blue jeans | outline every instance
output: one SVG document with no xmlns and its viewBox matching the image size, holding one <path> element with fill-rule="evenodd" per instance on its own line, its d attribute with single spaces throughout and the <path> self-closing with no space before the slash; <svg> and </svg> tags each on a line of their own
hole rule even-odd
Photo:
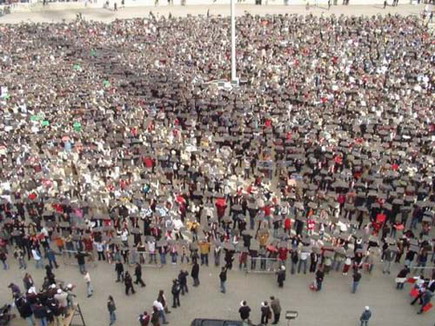
<svg viewBox="0 0 435 326">
<path fill-rule="evenodd" d="M 298 273 L 302 272 L 301 271 L 301 267 L 303 263 L 304 269 L 304 274 L 306 274 L 307 268 L 307 260 L 299 260 L 298 269 Z"/>
<path fill-rule="evenodd" d="M 28 325 L 31 326 L 35 326 L 36 324 L 35 320 L 34 319 L 32 314 L 31 316 L 30 316 L 26 318 L 25 319 Z"/>
<path fill-rule="evenodd" d="M 166 263 L 166 254 L 160 254 L 160 261 L 162 265 L 165 265 Z"/>
<path fill-rule="evenodd" d="M 359 284 L 359 282 L 355 282 L 355 280 L 352 285 L 352 293 L 355 293 Z"/>
<path fill-rule="evenodd" d="M 201 261 L 201 265 L 207 264 L 205 265 L 208 266 L 208 254 L 202 254 L 200 255 Z"/>
<path fill-rule="evenodd" d="M 19 268 L 22 269 L 26 269 L 27 267 L 27 266 L 25 262 L 24 258 L 19 258 L 18 260 L 19 264 Z"/>
<path fill-rule="evenodd" d="M 36 260 L 36 266 L 37 270 L 39 268 L 44 268 L 44 262 L 42 258 L 38 260 Z"/>
<path fill-rule="evenodd" d="M 163 323 L 167 323 L 165 313 L 163 308 L 162 310 L 158 311 L 160 312 L 160 316 L 162 320 Z"/>
<path fill-rule="evenodd" d="M 222 293 L 226 293 L 226 282 L 224 281 L 220 281 L 220 288 Z"/>
<path fill-rule="evenodd" d="M 6 261 L 2 261 L 3 265 L 3 269 L 5 270 L 9 269 L 9 267 Z"/>
<path fill-rule="evenodd" d="M 87 282 L 87 295 L 90 296 L 93 294 L 93 287 L 91 283 L 92 282 Z"/>
<path fill-rule="evenodd" d="M 40 319 L 39 318 L 40 326 L 48 326 L 47 318 L 45 317 Z"/>
<path fill-rule="evenodd" d="M 110 325 L 114 324 L 116 320 L 116 315 L 114 311 L 112 312 L 110 312 Z"/>
<path fill-rule="evenodd" d="M 85 264 L 81 265 L 79 265 L 79 269 L 82 274 L 85 274 L 86 270 Z"/>
</svg>

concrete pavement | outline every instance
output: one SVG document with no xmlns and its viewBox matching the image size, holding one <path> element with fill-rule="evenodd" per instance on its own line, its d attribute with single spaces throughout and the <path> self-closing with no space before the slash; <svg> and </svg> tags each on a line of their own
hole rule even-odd
<svg viewBox="0 0 435 326">
<path fill-rule="evenodd" d="M 181 298 L 181 307 L 173 310 L 168 316 L 171 325 L 188 326 L 194 318 L 201 317 L 239 319 L 238 310 L 241 300 L 247 300 L 252 310 L 252 320 L 258 324 L 260 319 L 260 303 L 273 295 L 280 299 L 283 310 L 295 310 L 299 312 L 299 318 L 290 325 L 313 326 L 359 325 L 358 318 L 366 305 L 371 307 L 373 314 L 370 326 L 432 326 L 435 314 L 433 310 L 425 315 L 417 315 L 417 306 L 409 306 L 409 285 L 402 291 L 396 290 L 394 280 L 400 266 L 395 266 L 390 275 L 381 274 L 381 266 L 376 266 L 372 276 L 364 273 L 356 294 L 351 294 L 352 275 L 343 276 L 340 272 L 333 272 L 325 277 L 324 287 L 321 292 L 313 292 L 307 287 L 314 279 L 313 274 L 299 274 L 291 275 L 287 269 L 287 281 L 282 289 L 278 288 L 275 276 L 271 274 L 248 274 L 239 270 L 236 263 L 236 268 L 228 273 L 227 293 L 223 294 L 219 292 L 218 268 L 201 266 L 200 271 L 201 285 L 197 288 L 192 287 L 192 281 L 189 276 L 189 293 Z M 148 285 L 144 288 L 136 287 L 137 294 L 128 296 L 124 295 L 124 285 L 115 282 L 114 266 L 101 261 L 96 267 L 89 269 L 94 285 L 94 295 L 90 298 L 86 298 L 86 285 L 76 266 L 61 266 L 60 270 L 55 270 L 56 278 L 65 282 L 76 284 L 76 300 L 81 304 L 87 326 L 108 326 L 108 313 L 106 307 L 107 295 L 113 295 L 116 302 L 118 320 L 116 325 L 131 326 L 138 325 L 137 316 L 144 310 L 149 310 L 160 289 L 164 289 L 168 300 L 172 304 L 170 290 L 173 278 L 177 276 L 180 268 L 191 269 L 190 265 L 166 265 L 160 269 L 149 267 L 143 267 L 144 281 Z M 12 260 L 10 270 L 0 271 L 1 275 L 0 292 L 1 304 L 12 301 L 7 285 L 13 281 L 22 288 L 23 273 Z M 41 284 L 44 274 L 42 270 L 35 270 L 33 264 L 29 264 L 28 269 L 35 281 L 38 288 Z M 12 326 L 25 326 L 24 321 L 18 318 L 12 322 Z M 282 318 L 281 325 L 286 325 L 286 321 Z"/>
</svg>

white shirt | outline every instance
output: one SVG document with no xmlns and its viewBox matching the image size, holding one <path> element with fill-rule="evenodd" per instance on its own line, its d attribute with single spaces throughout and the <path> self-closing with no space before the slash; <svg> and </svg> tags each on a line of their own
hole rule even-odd
<svg viewBox="0 0 435 326">
<path fill-rule="evenodd" d="M 158 309 L 156 310 L 163 311 L 164 307 L 163 306 L 159 301 L 156 300 L 153 302 L 153 306 L 157 308 Z"/>
</svg>

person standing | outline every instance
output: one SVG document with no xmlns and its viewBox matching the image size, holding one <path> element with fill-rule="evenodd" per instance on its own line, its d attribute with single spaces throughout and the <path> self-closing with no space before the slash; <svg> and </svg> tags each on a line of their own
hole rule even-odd
<svg viewBox="0 0 435 326">
<path fill-rule="evenodd" d="M 317 284 L 316 291 L 320 291 L 322 289 L 322 285 L 324 278 L 324 272 L 320 269 L 318 269 L 316 273 L 316 282 Z"/>
<path fill-rule="evenodd" d="M 209 259 L 210 247 L 211 247 L 210 243 L 206 240 L 205 239 L 201 241 L 200 240 L 199 246 L 201 262 L 201 265 L 204 265 L 204 263 L 207 267 L 209 263 Z"/>
<path fill-rule="evenodd" d="M 281 312 L 281 308 L 279 299 L 273 296 L 270 297 L 271 303 L 271 308 L 273 312 L 274 316 L 274 320 L 272 324 L 278 324 L 279 322 Z"/>
<path fill-rule="evenodd" d="M 404 267 L 398 274 L 396 278 L 396 289 L 403 289 L 404 285 L 405 284 L 407 275 L 410 273 L 410 268 L 409 270 L 408 266 L 404 266 Z"/>
<path fill-rule="evenodd" d="M 277 273 L 276 271 L 277 277 L 277 281 L 280 287 L 282 288 L 285 280 L 286 278 L 285 266 L 281 266 L 280 270 Z"/>
<path fill-rule="evenodd" d="M 371 311 L 370 310 L 369 306 L 366 306 L 365 309 L 362 314 L 360 318 L 360 322 L 361 322 L 360 326 L 368 326 L 368 322 L 370 319 L 372 315 Z"/>
<path fill-rule="evenodd" d="M 8 266 L 7 259 L 8 257 L 6 252 L 2 251 L 0 251 L 0 260 L 1 260 L 3 265 L 3 269 L 5 270 L 9 269 L 9 264 Z"/>
<path fill-rule="evenodd" d="M 44 264 L 41 253 L 40 252 L 36 247 L 33 247 L 31 251 L 36 264 L 36 268 L 43 268 L 44 266 Z"/>
<path fill-rule="evenodd" d="M 129 295 L 129 291 L 131 290 L 132 294 L 135 294 L 135 290 L 134 290 L 132 278 L 129 272 L 127 271 L 126 270 L 124 278 L 125 290 L 126 295 Z"/>
<path fill-rule="evenodd" d="M 352 293 L 356 293 L 356 291 L 357 289 L 362 276 L 358 269 L 357 268 L 354 272 L 353 277 L 352 289 Z"/>
<path fill-rule="evenodd" d="M 25 288 L 27 292 L 30 288 L 31 288 L 35 286 L 34 283 L 32 276 L 28 273 L 26 273 L 23 279 L 24 288 Z"/>
<path fill-rule="evenodd" d="M 241 307 L 239 309 L 240 319 L 241 317 L 242 321 L 249 321 L 250 314 L 251 310 L 252 309 L 248 306 L 246 301 L 242 301 L 241 303 Z"/>
<path fill-rule="evenodd" d="M 24 253 L 25 254 L 23 250 L 17 246 L 16 245 L 14 252 L 14 256 L 17 260 L 19 264 L 19 269 L 26 269 L 27 267 L 24 257 Z"/>
<path fill-rule="evenodd" d="M 173 296 L 173 303 L 172 308 L 176 308 L 180 306 L 180 297 L 179 299 L 181 289 L 179 283 L 180 282 L 176 279 L 174 279 L 173 282 L 172 289 L 171 287 L 171 292 Z"/>
<path fill-rule="evenodd" d="M 188 293 L 187 280 L 188 272 L 183 270 L 180 270 L 180 272 L 178 276 L 178 280 L 180 285 L 181 291 L 181 295 L 183 295 L 186 293 Z"/>
<path fill-rule="evenodd" d="M 91 282 L 91 278 L 89 272 L 86 272 L 85 276 L 84 277 L 85 280 L 87 285 L 87 296 L 88 298 L 92 296 L 93 294 L 93 287 Z"/>
<path fill-rule="evenodd" d="M 115 312 L 116 310 L 116 306 L 113 297 L 110 295 L 109 295 L 107 303 L 107 308 L 109 312 L 109 317 L 110 321 L 109 326 L 114 324 L 116 320 L 116 316 Z"/>
<path fill-rule="evenodd" d="M 86 273 L 85 258 L 88 254 L 81 251 L 79 251 L 75 256 L 75 257 L 77 260 L 79 267 L 80 273 L 84 274 Z"/>
<path fill-rule="evenodd" d="M 55 267 L 56 269 L 59 268 L 59 265 L 57 264 L 56 257 L 55 253 L 53 249 L 49 247 L 46 252 L 46 258 L 48 259 L 50 267 L 53 268 Z"/>
<path fill-rule="evenodd" d="M 124 267 L 122 262 L 121 261 L 117 261 L 115 265 L 115 270 L 117 274 L 117 278 L 116 282 L 120 282 L 124 280 Z"/>
<path fill-rule="evenodd" d="M 200 283 L 199 278 L 199 265 L 197 261 L 195 261 L 192 267 L 191 274 L 192 279 L 193 277 L 193 286 L 195 287 L 199 286 Z"/>
<path fill-rule="evenodd" d="M 141 283 L 141 287 L 145 287 L 147 285 L 143 282 L 142 277 L 142 269 L 140 263 L 136 263 L 135 271 L 135 275 L 136 279 L 134 283 L 137 284 Z"/>
<path fill-rule="evenodd" d="M 265 301 L 261 303 L 261 324 L 266 325 L 267 325 L 272 313 L 268 303 L 269 302 Z"/>
<path fill-rule="evenodd" d="M 222 267 L 221 272 L 219 275 L 220 281 L 220 289 L 221 293 L 226 293 L 226 289 L 227 273 L 227 269 L 226 267 Z"/>
</svg>

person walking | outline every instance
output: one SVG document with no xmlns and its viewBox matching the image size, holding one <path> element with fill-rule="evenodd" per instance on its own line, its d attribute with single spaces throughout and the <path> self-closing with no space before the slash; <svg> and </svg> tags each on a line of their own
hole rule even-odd
<svg viewBox="0 0 435 326">
<path fill-rule="evenodd" d="M 245 321 L 249 323 L 249 319 L 251 310 L 252 309 L 248 306 L 246 301 L 242 301 L 241 303 L 241 307 L 239 309 L 240 319 L 241 317 L 242 321 Z"/>
<path fill-rule="evenodd" d="M 180 287 L 178 279 L 174 279 L 173 282 L 172 289 L 171 287 L 171 292 L 173 296 L 173 303 L 172 308 L 176 308 L 180 306 L 180 295 L 181 287 Z"/>
<path fill-rule="evenodd" d="M 357 268 L 354 272 L 353 277 L 352 289 L 352 293 L 356 293 L 356 291 L 357 289 L 362 276 L 358 269 Z"/>
<path fill-rule="evenodd" d="M 278 324 L 279 322 L 281 312 L 281 308 L 279 299 L 273 296 L 270 297 L 271 303 L 271 308 L 273 312 L 274 318 L 274 320 L 272 324 Z"/>
<path fill-rule="evenodd" d="M 109 326 L 114 324 L 116 320 L 116 315 L 115 310 L 116 312 L 116 306 L 113 298 L 110 294 L 108 297 L 107 306 L 107 308 L 109 312 L 109 319 L 110 321 Z"/>
<path fill-rule="evenodd" d="M 178 276 L 178 279 L 181 290 L 181 295 L 183 295 L 188 292 L 187 280 L 188 272 L 183 270 L 180 270 L 180 272 Z"/>
<path fill-rule="evenodd" d="M 324 272 L 320 269 L 318 269 L 316 273 L 316 281 L 317 285 L 316 287 L 316 291 L 320 291 L 322 289 L 322 285 L 324 278 Z"/>
<path fill-rule="evenodd" d="M 135 294 L 135 290 L 134 290 L 132 278 L 129 272 L 127 271 L 126 271 L 124 276 L 125 292 L 126 295 L 129 295 L 129 291 L 131 290 L 132 294 Z"/>
<path fill-rule="evenodd" d="M 360 322 L 361 322 L 360 326 L 368 326 L 368 322 L 370 319 L 372 315 L 372 313 L 369 307 L 370 306 L 366 306 L 360 318 Z"/>
<path fill-rule="evenodd" d="M 160 313 L 157 307 L 155 306 L 153 306 L 153 311 L 150 319 L 152 326 L 160 326 Z"/>
<path fill-rule="evenodd" d="M 117 278 L 116 282 L 120 282 L 124 280 L 124 266 L 122 262 L 121 261 L 117 261 L 115 265 L 115 270 L 117 274 Z"/>
<path fill-rule="evenodd" d="M 276 272 L 277 276 L 277 281 L 280 287 L 282 288 L 285 280 L 286 278 L 285 266 L 281 266 L 280 270 Z"/>
<path fill-rule="evenodd" d="M 93 294 L 93 287 L 91 282 L 91 278 L 89 272 L 87 271 L 84 277 L 85 280 L 87 285 L 87 296 L 88 298 L 92 296 Z"/>
<path fill-rule="evenodd" d="M 227 273 L 227 269 L 226 267 L 222 267 L 221 271 L 219 275 L 220 281 L 220 289 L 221 293 L 226 293 L 226 289 Z"/>
<path fill-rule="evenodd" d="M 191 272 L 191 276 L 193 279 L 193 286 L 195 287 L 199 286 L 200 283 L 199 278 L 199 265 L 197 261 L 196 260 L 193 264 Z"/>
<path fill-rule="evenodd" d="M 142 279 L 142 268 L 140 264 L 141 263 L 136 263 L 135 271 L 135 275 L 136 279 L 134 283 L 137 284 L 141 283 L 141 287 L 145 287 L 146 285 Z"/>
<path fill-rule="evenodd" d="M 168 324 L 168 323 L 166 319 L 165 311 L 164 306 L 162 303 L 157 300 L 156 299 L 153 303 L 153 309 L 156 310 L 158 315 L 159 319 L 161 319 L 163 324 Z"/>
<path fill-rule="evenodd" d="M 267 301 L 265 301 L 261 303 L 261 324 L 266 325 L 268 324 L 269 319 L 270 319 L 272 314 L 271 310 Z"/>
</svg>

